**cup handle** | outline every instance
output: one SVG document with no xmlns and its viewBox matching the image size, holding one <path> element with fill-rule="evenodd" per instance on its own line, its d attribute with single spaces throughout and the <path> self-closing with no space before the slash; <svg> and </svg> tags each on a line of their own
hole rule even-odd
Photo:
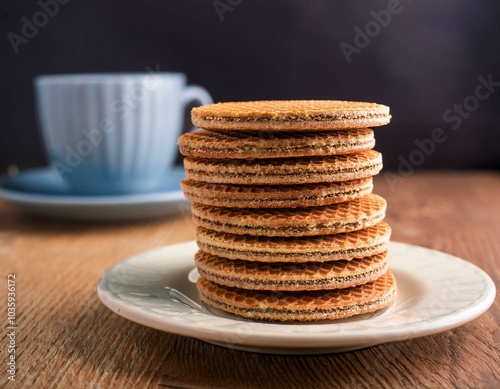
<svg viewBox="0 0 500 389">
<path fill-rule="evenodd" d="M 184 91 L 183 96 L 183 103 L 185 108 L 191 101 L 196 101 L 200 102 L 200 105 L 210 104 L 214 102 L 209 92 L 204 88 L 200 86 L 194 85 L 188 85 Z M 193 131 L 197 127 L 192 126 L 188 132 Z"/>
<path fill-rule="evenodd" d="M 188 85 L 184 90 L 182 95 L 182 99 L 183 109 L 185 113 L 186 108 L 190 102 L 194 101 L 198 101 L 202 105 L 209 104 L 213 103 L 213 99 L 207 90 L 200 86 L 194 85 Z M 192 125 L 188 126 L 188 122 L 190 124 L 190 115 L 187 115 L 187 117 L 184 121 L 181 133 L 191 132 L 197 128 Z M 175 166 L 183 171 L 183 158 L 178 149 L 177 150 L 177 156 L 175 159 Z"/>
</svg>

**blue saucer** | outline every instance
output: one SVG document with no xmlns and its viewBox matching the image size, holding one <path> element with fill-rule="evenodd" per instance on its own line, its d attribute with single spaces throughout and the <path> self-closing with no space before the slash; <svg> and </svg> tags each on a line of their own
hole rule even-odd
<svg viewBox="0 0 500 389">
<path fill-rule="evenodd" d="M 162 186 L 153 192 L 136 194 L 106 195 L 87 195 L 75 194 L 67 184 L 59 178 L 53 170 L 47 167 L 25 171 L 14 177 L 6 178 L 0 181 L 0 197 L 28 213 L 39 216 L 77 219 L 84 220 L 128 220 L 158 217 L 189 209 L 180 187 L 180 181 L 184 176 L 183 168 L 169 174 L 168 178 Z"/>
</svg>

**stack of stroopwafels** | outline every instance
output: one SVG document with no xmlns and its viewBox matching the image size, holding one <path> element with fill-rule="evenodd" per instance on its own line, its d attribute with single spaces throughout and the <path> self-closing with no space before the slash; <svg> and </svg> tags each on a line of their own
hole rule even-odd
<svg viewBox="0 0 500 389">
<path fill-rule="evenodd" d="M 202 130 L 180 136 L 179 141 L 187 178 L 182 181 L 183 194 L 192 202 L 192 212 L 197 228 L 198 251 L 195 258 L 200 276 L 197 284 L 201 299 L 210 306 L 248 318 L 283 321 L 306 321 L 342 318 L 376 311 L 389 305 L 396 296 L 396 282 L 387 265 L 387 250 L 391 230 L 384 221 L 386 206 L 385 199 L 372 193 L 372 177 L 382 169 L 381 155 L 373 149 L 375 141 L 371 127 L 387 124 L 390 120 L 389 108 L 380 104 L 342 101 L 259 101 L 213 104 L 192 109 L 192 122 Z"/>
</svg>

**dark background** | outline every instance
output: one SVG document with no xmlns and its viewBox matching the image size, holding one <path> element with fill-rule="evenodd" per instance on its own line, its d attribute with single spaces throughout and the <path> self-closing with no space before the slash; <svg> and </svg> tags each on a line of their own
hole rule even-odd
<svg viewBox="0 0 500 389">
<path fill-rule="evenodd" d="M 144 71 L 148 66 L 165 71 L 181 71 L 187 73 L 189 82 L 205 86 L 217 101 L 267 99 L 341 99 L 379 102 L 390 106 L 393 117 L 391 124 L 376 131 L 377 149 L 383 152 L 386 169 L 395 169 L 417 149 L 415 141 L 429 138 L 436 126 L 445 130 L 448 138 L 417 168 L 459 169 L 500 169 L 500 85 L 454 130 L 442 117 L 445 112 L 474 93 L 480 75 L 500 83 L 500 1 L 402 1 L 390 21 L 359 53 L 352 54 L 348 63 L 340 47 L 341 41 L 353 45 L 357 27 L 363 30 L 374 18 L 370 11 L 387 10 L 388 1 L 264 0 L 174 0 L 121 0 L 101 1 L 65 0 L 33 37 L 18 45 L 16 54 L 9 38 L 9 32 L 21 36 L 25 20 L 33 21 L 43 8 L 38 1 L 0 0 L 0 174 L 12 165 L 23 169 L 46 164 L 35 121 L 32 80 L 37 74 L 87 72 Z M 56 0 L 41 0 L 48 5 Z M 224 4 L 228 10 L 221 14 Z"/>
</svg>

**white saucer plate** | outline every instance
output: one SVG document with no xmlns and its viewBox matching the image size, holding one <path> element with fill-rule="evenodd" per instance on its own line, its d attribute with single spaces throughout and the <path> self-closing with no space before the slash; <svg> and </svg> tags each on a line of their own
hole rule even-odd
<svg viewBox="0 0 500 389">
<path fill-rule="evenodd" d="M 442 252 L 408 244 L 391 242 L 389 254 L 390 269 L 395 274 L 398 285 L 398 296 L 393 305 L 377 313 L 342 320 L 311 323 L 271 323 L 252 321 L 206 307 L 199 300 L 195 284 L 197 276 L 193 258 L 197 248 L 194 241 L 156 249 L 140 254 L 117 264 L 102 276 L 98 286 L 98 294 L 103 303 L 114 312 L 130 320 L 159 330 L 192 337 L 225 347 L 248 351 L 278 354 L 315 354 L 341 352 L 428 335 L 451 329 L 477 318 L 489 308 L 495 297 L 495 286 L 489 276 L 476 266 L 464 260 Z"/>
<path fill-rule="evenodd" d="M 0 197 L 26 213 L 37 216 L 80 220 L 99 221 L 112 221 L 145 219 L 162 217 L 189 209 L 189 204 L 183 195 L 179 183 L 184 174 L 182 170 L 171 176 L 171 182 L 167 183 L 154 192 L 148 193 L 117 195 L 93 195 L 85 196 L 72 193 L 50 168 L 39 168 L 20 173 L 18 176 L 2 180 L 0 184 Z"/>
</svg>

